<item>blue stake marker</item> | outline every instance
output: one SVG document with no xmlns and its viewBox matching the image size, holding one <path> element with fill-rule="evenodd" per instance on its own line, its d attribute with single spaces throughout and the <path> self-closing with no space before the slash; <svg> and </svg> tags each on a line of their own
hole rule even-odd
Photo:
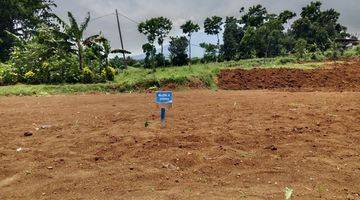
<svg viewBox="0 0 360 200">
<path fill-rule="evenodd" d="M 161 113 L 160 114 L 162 127 L 165 127 L 166 125 L 166 109 L 165 108 L 161 108 Z"/>
<path fill-rule="evenodd" d="M 157 92 L 156 93 L 156 102 L 159 106 L 161 108 L 160 113 L 161 123 L 162 127 L 165 127 L 166 125 L 166 108 L 170 108 L 173 102 L 173 92 L 169 91 L 159 91 Z"/>
</svg>

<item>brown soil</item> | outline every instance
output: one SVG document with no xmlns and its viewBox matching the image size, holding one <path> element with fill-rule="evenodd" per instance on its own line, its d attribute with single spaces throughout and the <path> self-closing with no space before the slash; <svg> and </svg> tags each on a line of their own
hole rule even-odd
<svg viewBox="0 0 360 200">
<path fill-rule="evenodd" d="M 341 64 L 332 64 L 319 69 L 312 70 L 290 69 L 283 68 L 275 69 L 263 69 L 259 68 L 250 70 L 238 69 L 230 69 L 222 70 L 218 79 L 220 89 L 233 90 L 243 90 L 266 89 L 282 89 L 300 91 L 314 91 L 318 90 L 327 91 L 360 91 L 360 58 L 353 58 L 355 59 L 346 60 Z"/>
<path fill-rule="evenodd" d="M 175 103 L 168 117 L 168 128 L 161 129 L 158 120 L 158 110 L 153 102 L 154 94 L 87 95 L 39 97 L 0 97 L 0 200 L 37 199 L 190 199 L 284 199 L 284 187 L 290 187 L 295 190 L 294 199 L 360 199 L 360 93 L 353 92 L 331 93 L 320 92 L 304 93 L 253 91 L 220 91 L 216 92 L 199 90 L 175 93 Z M 149 126 L 145 128 L 146 121 Z"/>
</svg>

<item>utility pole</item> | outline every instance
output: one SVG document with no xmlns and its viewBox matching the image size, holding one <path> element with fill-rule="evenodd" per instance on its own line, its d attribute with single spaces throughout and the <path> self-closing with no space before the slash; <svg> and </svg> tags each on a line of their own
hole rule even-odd
<svg viewBox="0 0 360 200">
<path fill-rule="evenodd" d="M 124 51 L 125 50 L 124 47 L 122 35 L 120 24 L 119 20 L 118 11 L 116 8 L 116 15 L 118 28 L 121 45 L 121 47 Z M 123 52 L 123 60 L 125 68 L 126 70 L 127 66 L 127 62 L 126 59 L 125 52 Z"/>
</svg>

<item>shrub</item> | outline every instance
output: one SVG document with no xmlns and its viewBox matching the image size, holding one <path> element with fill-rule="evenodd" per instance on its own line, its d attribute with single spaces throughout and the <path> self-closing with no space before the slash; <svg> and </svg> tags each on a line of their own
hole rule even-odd
<svg viewBox="0 0 360 200">
<path fill-rule="evenodd" d="M 10 68 L 4 68 L 3 70 L 1 75 L 0 73 L 0 85 L 9 85 L 17 83 L 18 79 L 18 75 L 16 73 L 13 69 L 14 68 L 8 67 Z"/>
<path fill-rule="evenodd" d="M 356 47 L 353 48 L 345 50 L 343 56 L 346 57 L 351 57 L 359 55 L 356 50 Z"/>
<path fill-rule="evenodd" d="M 132 67 L 137 68 L 141 68 L 142 66 L 140 62 L 135 63 Z"/>
<path fill-rule="evenodd" d="M 81 76 L 82 82 L 86 83 L 90 83 L 94 82 L 95 78 L 96 78 L 94 73 L 93 72 L 89 67 L 85 67 L 82 72 Z"/>
<path fill-rule="evenodd" d="M 34 83 L 38 82 L 36 80 L 36 74 L 32 71 L 28 71 L 24 76 L 26 83 Z"/>
<path fill-rule="evenodd" d="M 195 58 L 192 58 L 192 62 L 191 60 L 192 64 L 197 65 L 195 64 L 200 64 L 201 63 L 201 59 L 197 57 L 193 57 Z"/>
<path fill-rule="evenodd" d="M 339 51 L 335 50 L 326 50 L 328 51 L 324 52 L 324 56 L 328 59 L 330 59 L 334 60 L 338 59 L 340 55 L 338 54 L 340 54 Z"/>
<path fill-rule="evenodd" d="M 100 77 L 102 78 L 98 81 L 102 82 L 105 82 L 107 79 L 107 71 L 105 67 L 104 69 L 102 69 Z"/>
<path fill-rule="evenodd" d="M 359 55 L 360 55 L 360 45 L 359 45 L 355 47 L 356 54 Z"/>
<path fill-rule="evenodd" d="M 282 65 L 290 63 L 293 63 L 297 60 L 295 58 L 289 57 L 282 57 L 278 59 L 277 59 L 276 63 L 277 61 L 277 63 Z"/>
<path fill-rule="evenodd" d="M 41 27 L 36 35 L 20 45 L 14 47 L 9 62 L 17 75 L 17 79 L 19 82 L 30 83 L 63 83 L 65 82 L 72 83 L 82 82 L 82 72 L 79 68 L 78 61 L 76 55 L 68 51 L 61 42 L 54 42 L 62 39 L 58 35 L 53 32 L 51 28 L 45 27 Z"/>
<path fill-rule="evenodd" d="M 105 67 L 107 68 L 102 69 L 100 79 L 98 81 L 100 82 L 113 81 L 115 77 L 117 70 L 113 69 L 115 68 L 109 67 Z"/>
<path fill-rule="evenodd" d="M 321 53 L 323 52 L 317 51 L 310 54 L 310 59 L 314 61 L 322 61 L 324 59 L 324 55 Z"/>
<path fill-rule="evenodd" d="M 296 41 L 295 45 L 294 50 L 296 54 L 298 59 L 300 59 L 304 58 L 304 57 L 307 52 L 307 41 L 303 39 L 298 39 L 300 40 Z"/>
<path fill-rule="evenodd" d="M 106 79 L 110 81 L 113 81 L 115 77 L 116 73 L 117 75 L 117 70 L 113 69 L 115 68 L 109 67 L 107 68 L 106 69 Z"/>
<path fill-rule="evenodd" d="M 156 54 L 155 57 L 155 63 L 157 64 L 154 64 L 158 67 L 167 66 L 168 63 L 165 58 L 163 54 L 159 53 L 160 54 Z"/>
<path fill-rule="evenodd" d="M 235 61 L 229 61 L 226 63 L 226 67 L 234 67 L 238 66 L 238 63 Z"/>
</svg>

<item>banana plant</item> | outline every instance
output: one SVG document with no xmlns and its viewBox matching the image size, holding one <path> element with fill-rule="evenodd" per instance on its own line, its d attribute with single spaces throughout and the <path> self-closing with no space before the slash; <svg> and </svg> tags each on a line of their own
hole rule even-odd
<svg viewBox="0 0 360 200">
<path fill-rule="evenodd" d="M 117 54 L 121 53 L 130 54 L 132 53 L 128 51 L 123 49 L 111 49 L 111 46 L 109 40 L 107 39 L 100 33 L 101 34 L 91 37 L 84 41 L 84 44 L 92 50 L 94 56 L 99 59 L 100 63 L 100 70 L 99 68 L 100 74 L 104 66 L 105 68 L 109 67 L 109 58 L 110 54 Z"/>
<path fill-rule="evenodd" d="M 68 17 L 69 23 L 67 23 L 58 17 L 56 17 L 57 20 L 64 30 L 64 34 L 66 35 L 66 39 L 70 42 L 72 47 L 74 47 L 76 52 L 78 56 L 79 65 L 79 69 L 82 70 L 84 65 L 84 41 L 91 40 L 89 39 L 98 37 L 97 35 L 93 36 L 91 36 L 87 39 L 83 39 L 84 35 L 85 32 L 89 24 L 90 20 L 90 13 L 88 13 L 83 22 L 79 25 L 75 18 L 71 12 L 68 12 Z"/>
</svg>

